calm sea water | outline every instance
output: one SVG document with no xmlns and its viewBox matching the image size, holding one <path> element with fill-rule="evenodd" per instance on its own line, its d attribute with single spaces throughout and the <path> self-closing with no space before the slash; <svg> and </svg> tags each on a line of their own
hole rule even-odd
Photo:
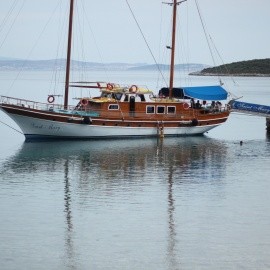
<svg viewBox="0 0 270 270">
<path fill-rule="evenodd" d="M 0 255 L 1 269 L 99 269 L 166 269 L 170 270 L 183 269 L 270 269 L 270 179 L 270 138 L 266 135 L 264 118 L 236 114 L 232 114 L 228 122 L 201 137 L 187 137 L 156 139 L 89 141 L 76 141 L 24 143 L 24 137 L 12 129 L 0 123 Z M 0 94 L 30 98 L 47 97 L 49 87 L 45 79 L 50 76 L 45 72 L 28 73 L 13 83 L 17 74 L 10 72 L 0 72 L 1 85 Z M 244 95 L 243 101 L 258 103 L 269 105 L 270 87 L 270 78 L 240 78 L 237 85 L 229 82 L 229 86 L 236 95 Z M 127 83 L 141 73 L 113 73 L 114 79 L 124 77 Z M 156 80 L 151 73 L 146 73 L 139 77 L 153 88 Z M 4 114 L 0 112 L 0 120 L 17 128 Z M 192 78 L 195 82 L 207 84 L 210 78 Z M 28 79 L 35 77 L 34 81 Z M 238 143 L 244 141 L 242 146 Z"/>
</svg>

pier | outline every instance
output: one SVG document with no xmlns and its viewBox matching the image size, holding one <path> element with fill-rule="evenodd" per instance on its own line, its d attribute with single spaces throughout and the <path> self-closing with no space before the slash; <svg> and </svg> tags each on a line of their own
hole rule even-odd
<svg viewBox="0 0 270 270">
<path fill-rule="evenodd" d="M 234 100 L 229 103 L 231 107 L 232 111 L 253 115 L 259 116 L 266 117 L 266 129 L 269 134 L 270 132 L 270 106 L 263 105 L 250 103 L 236 101 Z"/>
<path fill-rule="evenodd" d="M 268 133 L 270 134 L 270 117 L 266 118 L 266 128 Z"/>
</svg>

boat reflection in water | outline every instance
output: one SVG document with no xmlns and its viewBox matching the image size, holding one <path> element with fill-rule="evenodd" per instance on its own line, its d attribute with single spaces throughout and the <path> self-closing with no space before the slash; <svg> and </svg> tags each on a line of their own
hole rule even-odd
<svg viewBox="0 0 270 270">
<path fill-rule="evenodd" d="M 24 143 L 19 151 L 9 160 L 5 163 L 3 167 L 7 174 L 51 172 L 52 176 L 62 172 L 64 175 L 67 167 L 72 181 L 77 181 L 79 185 L 84 191 L 93 189 L 93 185 L 100 186 L 104 184 L 109 185 L 119 185 L 144 181 L 148 181 L 153 178 L 145 179 L 145 176 L 153 176 L 158 172 L 163 172 L 163 176 L 173 173 L 174 182 L 177 184 L 185 182 L 185 180 L 194 181 L 213 180 L 219 180 L 215 176 L 215 172 L 219 174 L 226 158 L 226 144 L 221 141 L 214 140 L 203 136 L 198 137 L 166 138 L 165 140 L 149 139 L 134 140 L 130 139 L 123 140 L 67 141 Z M 159 174 L 156 178 L 160 178 Z"/>
<path fill-rule="evenodd" d="M 9 181 L 9 175 L 16 175 L 21 183 L 29 182 L 29 186 L 42 181 L 48 181 L 57 188 L 63 186 L 59 196 L 64 193 L 63 211 L 65 212 L 65 251 L 70 267 L 74 267 L 78 261 L 73 238 L 74 234 L 78 235 L 80 230 L 80 222 L 75 219 L 73 211 L 77 212 L 83 209 L 91 209 L 102 213 L 109 204 L 117 208 L 119 201 L 125 201 L 127 205 L 138 205 L 143 220 L 143 212 L 148 213 L 151 200 L 160 200 L 160 204 L 154 205 L 152 211 L 165 211 L 163 223 L 168 227 L 167 240 L 167 259 L 171 269 L 176 269 L 179 264 L 179 252 L 177 246 L 177 238 L 179 238 L 179 223 L 175 217 L 175 212 L 181 200 L 176 192 L 180 188 L 191 185 L 220 183 L 225 175 L 227 148 L 225 143 L 202 136 L 198 137 L 168 138 L 161 140 L 154 139 L 98 141 L 73 141 L 24 143 L 18 153 L 9 159 L 3 166 L 4 178 Z M 126 215 L 124 221 L 128 223 L 136 214 L 123 210 L 122 215 Z M 137 225 L 133 223 L 135 227 L 144 221 L 138 217 Z M 103 223 L 96 226 L 107 226 Z M 147 230 L 147 221 L 144 229 Z M 92 246 L 90 251 L 95 252 Z M 175 203 L 177 196 L 178 204 Z"/>
</svg>

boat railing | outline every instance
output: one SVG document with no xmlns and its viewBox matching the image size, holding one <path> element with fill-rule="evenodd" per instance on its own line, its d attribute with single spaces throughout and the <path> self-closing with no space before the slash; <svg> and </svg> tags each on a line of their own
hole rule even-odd
<svg viewBox="0 0 270 270">
<path fill-rule="evenodd" d="M 196 110 L 201 114 L 216 114 L 229 111 L 230 109 L 226 104 L 225 106 L 217 107 L 213 107 L 215 108 L 208 106 L 210 107 L 203 107 L 199 109 L 194 109 Z"/>
<path fill-rule="evenodd" d="M 0 103 L 10 105 L 14 105 L 23 107 L 31 109 L 40 110 L 46 110 L 50 111 L 59 110 L 64 110 L 64 106 L 62 104 L 48 103 L 44 103 L 38 102 L 31 100 L 24 99 L 11 97 L 5 96 L 0 96 Z M 75 106 L 68 106 L 67 110 L 66 108 L 65 110 L 72 111 L 75 109 Z"/>
</svg>

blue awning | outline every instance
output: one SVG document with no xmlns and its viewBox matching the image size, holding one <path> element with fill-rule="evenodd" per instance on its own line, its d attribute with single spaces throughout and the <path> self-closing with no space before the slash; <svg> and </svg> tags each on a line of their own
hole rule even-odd
<svg viewBox="0 0 270 270">
<path fill-rule="evenodd" d="M 228 95 L 227 91 L 223 88 L 220 86 L 202 86 L 198 87 L 183 87 L 184 93 L 184 95 L 189 97 L 204 100 L 211 100 L 215 101 L 220 100 L 226 100 Z"/>
</svg>

